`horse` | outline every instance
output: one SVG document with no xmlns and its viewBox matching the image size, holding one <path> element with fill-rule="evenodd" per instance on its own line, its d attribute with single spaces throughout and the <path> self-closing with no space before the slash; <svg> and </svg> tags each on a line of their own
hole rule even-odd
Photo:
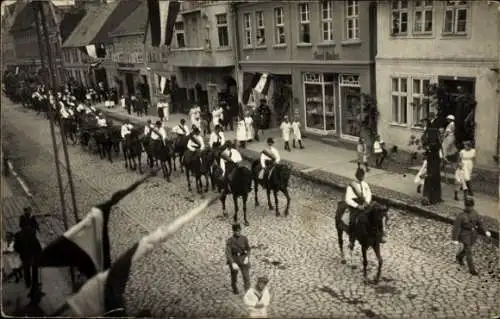
<svg viewBox="0 0 500 319">
<path fill-rule="evenodd" d="M 75 145 L 77 141 L 77 129 L 78 125 L 77 124 L 77 120 L 73 117 L 69 118 L 61 118 L 60 128 L 61 132 L 68 140 L 69 137 L 73 143 L 73 145 Z"/>
<path fill-rule="evenodd" d="M 280 191 L 285 195 L 287 202 L 284 214 L 288 217 L 291 198 L 288 192 L 288 185 L 291 173 L 291 169 L 288 165 L 282 164 L 275 164 L 266 180 L 266 176 L 264 179 L 259 179 L 259 174 L 261 169 L 260 160 L 255 160 L 252 165 L 252 173 L 254 181 L 255 207 L 259 206 L 258 195 L 258 188 L 259 184 L 266 189 L 269 210 L 275 209 L 276 213 L 276 216 L 280 216 L 279 208 L 278 195 Z M 271 204 L 270 193 L 272 189 L 275 201 L 275 207 Z"/>
<path fill-rule="evenodd" d="M 238 211 L 239 213 L 238 198 L 241 197 L 243 204 L 244 224 L 249 227 L 249 223 L 247 217 L 247 204 L 248 194 L 250 193 L 252 184 L 252 172 L 247 167 L 238 165 L 232 162 L 228 161 L 226 163 L 226 169 L 229 174 L 235 170 L 233 178 L 231 182 L 225 182 L 220 199 L 222 205 L 223 215 L 227 217 L 226 207 L 225 203 L 226 197 L 229 192 L 228 186 L 230 186 L 231 191 L 233 198 L 234 207 L 235 211 L 233 217 L 234 222 L 238 222 Z M 221 179 L 223 178 L 221 175 Z"/>
<path fill-rule="evenodd" d="M 126 135 L 122 142 L 122 148 L 125 161 L 125 169 L 129 168 L 134 171 L 136 170 L 138 165 L 140 175 L 143 173 L 142 168 L 141 162 L 142 152 L 142 146 L 140 138 L 139 139 L 140 134 L 139 130 L 133 129 L 130 134 Z"/>
<path fill-rule="evenodd" d="M 159 160 L 163 175 L 166 180 L 170 182 L 170 178 L 172 170 L 172 166 L 171 159 L 173 155 L 173 146 L 172 142 L 168 140 L 164 141 L 160 140 L 151 140 L 151 147 L 153 159 L 155 163 Z"/>
<path fill-rule="evenodd" d="M 144 135 L 141 139 L 141 144 L 146 154 L 147 158 L 147 163 L 150 168 L 153 168 L 155 165 L 158 166 L 158 163 L 155 161 L 152 146 L 152 140 L 150 136 L 146 135 Z"/>
<path fill-rule="evenodd" d="M 375 284 L 379 282 L 383 263 L 383 260 L 381 254 L 381 243 L 383 228 L 383 222 L 384 218 L 387 225 L 388 217 L 388 207 L 374 202 L 366 211 L 358 215 L 354 221 L 354 238 L 361 244 L 363 260 L 363 274 L 365 283 L 368 283 L 367 276 L 367 250 L 371 247 L 375 252 L 378 262 L 377 274 L 374 280 Z M 335 221 L 338 238 L 338 242 L 341 254 L 342 264 L 346 264 L 343 248 L 343 232 L 348 232 L 348 226 L 342 219 L 342 217 L 348 207 L 347 203 L 344 201 L 339 201 L 335 215 Z"/>
<path fill-rule="evenodd" d="M 177 169 L 176 166 L 175 158 L 178 157 L 179 159 L 179 164 L 181 172 L 183 172 L 183 157 L 187 149 L 187 145 L 190 137 L 182 135 L 178 135 L 177 137 L 173 139 L 174 152 L 173 157 L 173 167 L 174 171 Z"/>
<path fill-rule="evenodd" d="M 208 171 L 209 173 L 209 167 L 207 162 L 209 153 L 205 149 L 199 153 L 186 150 L 183 156 L 183 164 L 185 168 L 186 177 L 188 185 L 188 190 L 192 191 L 190 180 L 190 172 L 194 175 L 197 191 L 200 195 L 203 191 L 203 186 L 201 176 L 204 176 L 206 181 L 205 188 L 205 192 L 208 192 L 209 184 Z"/>
<path fill-rule="evenodd" d="M 114 126 L 104 127 L 100 128 L 94 133 L 94 137 L 97 145 L 99 154 L 101 159 L 107 157 L 110 162 L 113 162 L 112 155 L 112 150 L 117 151 L 117 146 L 119 152 L 119 143 L 121 139 L 120 131 L 120 127 Z"/>
</svg>

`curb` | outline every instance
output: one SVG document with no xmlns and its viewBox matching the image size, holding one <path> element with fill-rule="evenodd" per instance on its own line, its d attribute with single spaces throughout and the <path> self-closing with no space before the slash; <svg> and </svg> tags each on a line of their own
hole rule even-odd
<svg viewBox="0 0 500 319">
<path fill-rule="evenodd" d="M 405 210 L 416 215 L 448 224 L 453 226 L 454 218 L 444 216 L 420 206 L 388 197 L 382 197 L 378 195 L 373 195 L 373 198 L 380 203 L 395 208 Z M 291 164 L 291 174 L 317 184 L 328 186 L 339 191 L 345 191 L 346 187 L 343 183 L 324 179 L 314 176 L 295 168 L 293 164 L 286 160 L 287 163 Z M 132 119 L 125 115 L 117 114 L 107 111 L 104 109 L 98 109 L 101 111 L 108 117 L 119 121 L 123 121 L 127 119 L 136 124 L 145 122 L 145 120 Z M 241 152 L 242 157 L 246 160 L 253 161 L 259 157 L 256 151 L 244 149 Z M 491 238 L 495 240 L 498 246 L 499 234 L 498 229 L 489 229 L 491 234 Z"/>
</svg>

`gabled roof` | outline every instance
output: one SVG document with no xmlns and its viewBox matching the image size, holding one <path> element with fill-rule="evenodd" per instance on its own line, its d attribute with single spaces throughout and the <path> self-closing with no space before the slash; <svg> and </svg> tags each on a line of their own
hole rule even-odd
<svg viewBox="0 0 500 319">
<path fill-rule="evenodd" d="M 109 33 L 109 37 L 114 37 L 136 35 L 144 35 L 146 28 L 147 15 L 148 13 L 147 4 L 144 0 L 143 2 L 141 2 L 129 16 L 121 22 L 117 28 L 113 30 Z"/>
<path fill-rule="evenodd" d="M 20 7 L 18 12 L 11 27 L 10 32 L 13 32 L 25 30 L 32 28 L 34 28 L 35 24 L 34 9 L 34 4 L 31 2 L 28 3 L 24 2 L 19 2 Z M 49 27 L 51 23 L 54 23 L 54 18 L 50 6 L 53 6 L 52 2 L 43 2 L 43 7 L 47 21 Z"/>
<path fill-rule="evenodd" d="M 80 47 L 88 45 L 94 42 L 94 40 L 105 23 L 116 8 L 119 2 L 117 1 L 89 8 L 89 10 L 63 44 L 63 47 Z"/>
<path fill-rule="evenodd" d="M 75 29 L 86 14 L 86 10 L 83 8 L 73 8 L 73 9 L 65 13 L 60 23 L 59 28 L 61 39 L 63 43 L 71 34 Z"/>
<path fill-rule="evenodd" d="M 115 29 L 125 20 L 133 13 L 140 4 L 146 2 L 139 0 L 128 0 L 124 1 L 116 1 L 118 4 L 116 8 L 108 18 L 94 39 L 95 43 L 111 43 L 113 39 L 109 37 L 109 33 Z M 140 21 L 135 23 L 141 23 Z"/>
</svg>

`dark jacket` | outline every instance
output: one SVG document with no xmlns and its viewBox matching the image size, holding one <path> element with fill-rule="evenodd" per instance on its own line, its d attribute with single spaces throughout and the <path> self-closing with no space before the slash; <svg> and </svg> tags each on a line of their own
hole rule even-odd
<svg viewBox="0 0 500 319">
<path fill-rule="evenodd" d="M 19 226 L 22 230 L 23 229 L 26 227 L 30 227 L 36 230 L 37 231 L 39 231 L 39 225 L 35 217 L 31 215 L 24 214 L 19 217 Z"/>
<path fill-rule="evenodd" d="M 229 264 L 236 263 L 240 268 L 243 264 L 244 266 L 243 262 L 245 257 L 249 256 L 250 252 L 250 248 L 247 237 L 241 235 L 238 237 L 232 236 L 227 240 L 226 244 L 226 248 L 225 252 L 228 265 Z M 245 265 L 248 266 L 249 264 Z"/>
<path fill-rule="evenodd" d="M 476 211 L 472 209 L 470 212 L 465 211 L 458 215 L 456 219 L 455 219 L 452 236 L 452 240 L 458 241 L 464 244 L 472 245 L 476 240 L 478 231 L 484 234 L 485 230 L 482 222 L 479 216 Z"/>
<path fill-rule="evenodd" d="M 34 229 L 30 227 L 27 227 L 16 233 L 15 236 L 14 248 L 16 252 L 20 255 L 21 260 L 24 262 L 30 261 L 40 256 L 42 249 L 41 245 L 37 237 Z"/>
</svg>

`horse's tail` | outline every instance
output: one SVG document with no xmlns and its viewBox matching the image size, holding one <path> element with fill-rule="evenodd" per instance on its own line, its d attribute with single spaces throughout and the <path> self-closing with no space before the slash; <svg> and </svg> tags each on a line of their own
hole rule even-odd
<svg viewBox="0 0 500 319">
<path fill-rule="evenodd" d="M 287 186 L 289 182 L 291 174 L 291 167 L 288 165 L 283 165 L 283 167 L 281 175 L 281 182 L 283 186 Z"/>
</svg>

